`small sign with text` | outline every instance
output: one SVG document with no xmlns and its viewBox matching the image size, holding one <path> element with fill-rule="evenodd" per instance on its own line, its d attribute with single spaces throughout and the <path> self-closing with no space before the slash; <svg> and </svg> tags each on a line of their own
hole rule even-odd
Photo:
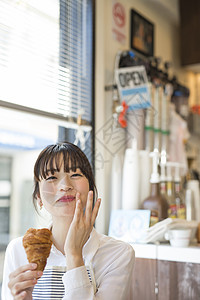
<svg viewBox="0 0 200 300">
<path fill-rule="evenodd" d="M 115 72 L 116 81 L 118 88 L 121 101 L 125 101 L 126 103 L 129 107 L 129 111 L 131 110 L 142 109 L 147 108 L 151 106 L 150 93 L 149 95 L 148 81 L 146 71 L 144 66 L 133 66 L 135 67 L 131 67 L 116 69 Z"/>
</svg>

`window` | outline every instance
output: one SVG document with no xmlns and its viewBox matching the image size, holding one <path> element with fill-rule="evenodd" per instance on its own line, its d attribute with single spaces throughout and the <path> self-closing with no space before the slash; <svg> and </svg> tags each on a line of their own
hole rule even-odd
<svg viewBox="0 0 200 300">
<path fill-rule="evenodd" d="M 60 18 L 60 32 L 61 36 L 60 41 L 60 50 L 59 73 L 59 94 L 58 109 L 59 113 L 76 117 L 78 112 L 83 113 L 84 119 L 85 119 L 91 122 L 92 96 L 91 81 L 92 83 L 92 28 L 93 30 L 92 21 L 92 6 L 90 0 L 75 1 L 73 0 L 60 0 L 60 9 L 61 13 Z"/>
<path fill-rule="evenodd" d="M 78 115 L 81 114 L 87 125 L 91 125 L 92 117 L 92 62 L 93 58 L 92 49 L 92 0 L 0 0 L 0 79 L 1 83 L 0 96 L 1 104 L 11 103 L 35 109 L 60 116 L 64 116 L 66 120 L 72 122 L 76 121 Z"/>
<path fill-rule="evenodd" d="M 0 272 L 0 289 L 1 291 L 2 272 L 4 253 L 7 243 L 11 238 L 24 234 L 28 226 L 38 227 L 38 221 L 33 212 L 31 198 L 33 183 L 33 166 L 36 158 L 43 147 L 58 140 L 67 139 L 73 142 L 78 127 L 77 122 L 78 115 L 81 114 L 87 139 L 86 144 L 86 154 L 91 162 L 93 157 L 91 132 L 93 120 L 93 65 L 93 0 L 0 0 L 0 80 L 1 84 L 0 95 L 0 172 L 3 176 L 0 180 L 1 189 L 0 202 L 0 216 L 3 221 L 0 232 L 1 265 Z"/>
</svg>

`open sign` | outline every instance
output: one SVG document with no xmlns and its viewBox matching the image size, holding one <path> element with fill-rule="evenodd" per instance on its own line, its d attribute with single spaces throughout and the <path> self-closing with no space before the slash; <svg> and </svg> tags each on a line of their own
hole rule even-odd
<svg viewBox="0 0 200 300">
<path fill-rule="evenodd" d="M 147 108 L 151 106 L 150 96 L 148 86 L 148 81 L 145 68 L 144 66 L 134 66 L 136 67 L 121 68 L 116 70 L 115 73 L 116 81 L 118 88 L 121 102 L 125 101 L 129 107 L 129 110 Z"/>
</svg>

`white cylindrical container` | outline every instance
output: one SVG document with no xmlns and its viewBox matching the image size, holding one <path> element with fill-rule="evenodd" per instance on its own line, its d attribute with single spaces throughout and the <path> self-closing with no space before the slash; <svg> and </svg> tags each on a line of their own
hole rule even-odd
<svg viewBox="0 0 200 300">
<path fill-rule="evenodd" d="M 142 204 L 144 199 L 148 197 L 150 194 L 150 185 L 151 167 L 151 160 L 149 155 L 149 151 L 145 150 L 140 150 L 139 153 L 139 170 L 140 174 L 139 187 L 139 202 L 140 206 Z"/>
<path fill-rule="evenodd" d="M 197 180 L 189 180 L 187 183 L 187 189 L 193 190 L 192 191 L 194 207 L 194 219 L 199 222 L 200 222 L 200 196 L 199 185 L 199 181 Z"/>
<path fill-rule="evenodd" d="M 135 138 L 133 141 L 132 148 L 126 149 L 125 154 L 123 167 L 122 186 L 122 209 L 138 209 L 139 207 L 139 179 L 140 175 L 139 172 L 139 157 L 137 147 L 137 142 Z"/>
<path fill-rule="evenodd" d="M 121 209 L 122 205 L 121 204 L 122 195 L 121 191 L 122 187 L 122 158 L 120 154 L 116 154 L 113 158 L 112 163 L 111 182 L 111 210 L 114 210 Z"/>
<path fill-rule="evenodd" d="M 187 189 L 185 195 L 186 212 L 186 219 L 187 221 L 191 221 L 195 219 L 194 212 L 194 200 L 193 193 L 191 189 Z"/>
</svg>

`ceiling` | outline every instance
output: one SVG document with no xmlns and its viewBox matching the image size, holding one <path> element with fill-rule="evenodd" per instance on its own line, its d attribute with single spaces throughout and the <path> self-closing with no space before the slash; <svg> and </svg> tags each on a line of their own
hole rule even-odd
<svg viewBox="0 0 200 300">
<path fill-rule="evenodd" d="M 170 19 L 176 24 L 179 25 L 180 20 L 179 13 L 179 0 L 142 0 L 145 2 L 151 3 L 154 7 L 158 9 L 163 11 L 168 17 Z"/>
</svg>

